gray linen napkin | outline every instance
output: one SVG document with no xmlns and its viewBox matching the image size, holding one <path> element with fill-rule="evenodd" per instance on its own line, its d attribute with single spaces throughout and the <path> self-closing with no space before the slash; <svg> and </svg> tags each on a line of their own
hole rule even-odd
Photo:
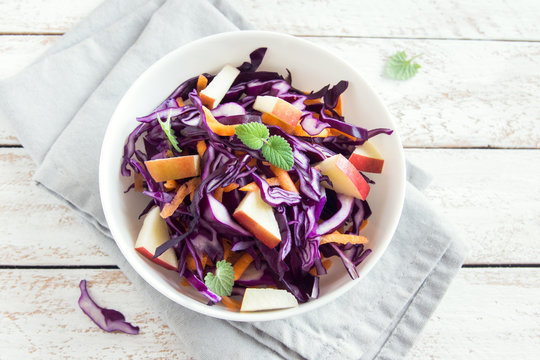
<svg viewBox="0 0 540 360">
<path fill-rule="evenodd" d="M 169 0 L 107 0 L 76 27 L 68 33 L 34 64 L 16 76 L 0 83 L 0 114 L 10 122 L 28 152 L 39 165 L 35 179 L 75 208 L 104 234 L 109 236 L 98 195 L 98 160 L 104 131 L 116 105 L 130 85 L 148 66 L 170 51 L 192 40 L 215 33 L 251 28 L 225 1 Z M 127 263 L 113 241 L 104 236 L 101 244 L 140 291 L 178 336 L 178 350 L 196 359 L 239 358 L 338 359 L 396 359 L 405 355 L 440 300 L 464 259 L 466 250 L 454 233 L 427 203 L 420 192 L 430 181 L 420 169 L 408 164 L 408 183 L 403 214 L 393 240 L 378 264 L 354 288 L 334 302 L 307 314 L 284 320 L 256 323 L 234 323 L 210 318 L 188 310 L 163 297 L 141 279 Z"/>
</svg>

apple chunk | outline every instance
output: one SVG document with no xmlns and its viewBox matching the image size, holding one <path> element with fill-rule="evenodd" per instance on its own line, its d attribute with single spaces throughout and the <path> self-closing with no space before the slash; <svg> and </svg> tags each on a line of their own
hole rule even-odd
<svg viewBox="0 0 540 360">
<path fill-rule="evenodd" d="M 261 112 L 270 114 L 272 115 L 289 126 L 295 128 L 299 121 L 302 116 L 302 111 L 284 100 L 277 97 L 271 96 L 257 96 L 252 108 Z"/>
<path fill-rule="evenodd" d="M 202 103 L 210 109 L 214 109 L 221 101 L 229 89 L 240 72 L 238 69 L 230 65 L 225 65 L 222 69 L 213 79 L 207 87 L 202 90 L 199 94 Z"/>
<path fill-rule="evenodd" d="M 244 294 L 240 311 L 246 312 L 290 308 L 298 306 L 298 303 L 296 299 L 292 294 L 285 290 L 266 288 L 247 288 Z"/>
<path fill-rule="evenodd" d="M 332 189 L 338 193 L 348 195 L 360 199 L 365 200 L 369 192 L 370 188 L 368 183 L 351 162 L 346 159 L 343 155 L 339 154 L 328 158 L 317 164 L 322 174 L 327 176 L 332 183 L 332 186 L 325 182 L 322 184 L 326 187 Z"/>
<path fill-rule="evenodd" d="M 273 248 L 281 242 L 281 236 L 278 224 L 274 216 L 273 208 L 269 205 L 261 198 L 260 191 L 254 191 L 246 194 L 234 212 L 233 217 L 256 238 L 270 248 Z"/>
<path fill-rule="evenodd" d="M 178 262 L 177 257 L 173 249 L 171 248 L 167 250 L 161 255 L 153 260 L 153 258 L 156 249 L 170 238 L 166 222 L 160 215 L 160 209 L 156 206 L 147 213 L 135 244 L 135 248 L 139 253 L 167 269 L 172 270 L 178 270 Z"/>
<path fill-rule="evenodd" d="M 349 161 L 355 166 L 357 170 L 362 171 L 374 173 L 381 173 L 384 165 L 384 160 L 379 152 L 375 146 L 371 142 L 366 141 L 361 145 L 356 147 L 355 151 L 353 152 L 349 158 Z"/>
<path fill-rule="evenodd" d="M 200 175 L 200 155 L 190 155 L 188 156 L 183 156 L 168 158 L 145 161 L 145 165 L 153 179 L 157 182 L 193 177 Z"/>
</svg>

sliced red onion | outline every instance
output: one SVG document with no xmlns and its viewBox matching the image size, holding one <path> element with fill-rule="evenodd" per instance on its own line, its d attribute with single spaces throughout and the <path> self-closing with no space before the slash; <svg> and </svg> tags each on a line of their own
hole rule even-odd
<svg viewBox="0 0 540 360">
<path fill-rule="evenodd" d="M 95 303 L 88 293 L 86 285 L 86 280 L 81 280 L 79 285 L 81 293 L 78 303 L 82 311 L 97 325 L 102 329 L 108 332 L 118 331 L 133 335 L 137 335 L 139 332 L 139 327 L 134 326 L 125 321 L 124 315 L 116 310 L 103 308 Z"/>
</svg>

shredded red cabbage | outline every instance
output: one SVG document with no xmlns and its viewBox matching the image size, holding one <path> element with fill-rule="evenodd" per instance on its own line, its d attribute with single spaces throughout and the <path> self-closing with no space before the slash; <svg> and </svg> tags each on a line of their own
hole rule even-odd
<svg viewBox="0 0 540 360">
<path fill-rule="evenodd" d="M 86 285 L 86 280 L 81 280 L 79 285 L 81 293 L 78 303 L 82 311 L 97 325 L 102 329 L 108 332 L 118 331 L 133 335 L 137 335 L 139 332 L 139 327 L 134 326 L 125 321 L 124 315 L 116 310 L 103 308 L 95 303 L 88 293 Z"/>
<path fill-rule="evenodd" d="M 138 118 L 139 124 L 129 136 L 125 145 L 121 173 L 129 177 L 132 170 L 144 178 L 144 194 L 150 201 L 142 213 L 157 205 L 161 208 L 174 197 L 174 192 L 166 190 L 163 183 L 155 182 L 144 165 L 145 160 L 166 158 L 171 151 L 173 156 L 197 154 L 197 142 L 204 141 L 207 149 L 201 159 L 201 181 L 191 200 L 187 198 L 167 221 L 171 238 L 156 250 L 156 257 L 170 248 L 175 249 L 179 262 L 179 274 L 212 303 L 222 300 L 204 285 L 204 274 L 214 270 L 213 265 L 203 266 L 203 257 L 208 257 L 212 265 L 225 257 L 224 241 L 230 242 L 232 253 L 247 252 L 254 258 L 252 269 L 235 282 L 233 294 L 242 294 L 247 286 L 271 286 L 289 290 L 301 303 L 319 296 L 319 276 L 326 274 L 323 257 L 338 256 L 353 279 L 359 277 L 356 268 L 372 251 L 359 244 L 320 244 L 321 236 L 346 226 L 345 234 L 358 234 L 363 222 L 371 213 L 366 201 L 352 198 L 322 187 L 321 182 L 331 182 L 312 165 L 340 152 L 348 158 L 357 145 L 378 134 L 391 134 L 393 130 L 385 129 L 368 130 L 345 122 L 335 109 L 340 97 L 348 87 L 348 81 L 341 81 L 333 86 L 328 85 L 315 92 L 307 93 L 292 87 L 292 77 L 289 70 L 286 78 L 275 72 L 257 71 L 266 53 L 266 48 L 258 48 L 250 54 L 250 61 L 238 66 L 240 72 L 218 107 L 210 111 L 223 126 L 261 121 L 261 113 L 253 109 L 255 97 L 267 95 L 279 97 L 302 110 L 301 125 L 304 131 L 313 136 L 328 128 L 335 129 L 350 136 L 307 137 L 291 135 L 278 126 L 268 126 L 271 135 L 278 135 L 286 139 L 293 149 L 294 164 L 289 173 L 292 180 L 297 183 L 298 193 L 271 186 L 264 179 L 275 176 L 260 151 L 250 149 L 235 136 L 219 136 L 211 130 L 196 89 L 198 77 L 187 79 L 148 115 Z M 237 188 L 222 194 L 222 201 L 217 201 L 213 194 L 217 189 L 236 184 L 240 187 L 254 181 L 261 191 L 261 198 L 273 207 L 282 242 L 275 248 L 271 249 L 242 228 L 231 216 L 245 194 Z M 165 119 L 169 114 L 182 154 L 171 148 L 157 118 Z M 186 262 L 192 257 L 196 266 L 195 271 L 189 270 Z M 136 144 L 141 139 L 145 149 L 136 149 Z M 179 106 L 175 98 L 181 98 L 185 105 Z M 210 82 L 215 75 L 204 74 Z M 180 186 L 186 180 L 176 180 Z M 318 103 L 307 100 L 320 99 Z"/>
</svg>

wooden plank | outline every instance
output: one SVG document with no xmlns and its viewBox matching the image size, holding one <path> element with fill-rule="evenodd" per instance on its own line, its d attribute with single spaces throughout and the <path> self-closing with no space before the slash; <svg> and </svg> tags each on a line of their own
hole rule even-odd
<svg viewBox="0 0 540 360">
<path fill-rule="evenodd" d="M 0 302 L 2 309 L 0 332 L 0 352 L 3 359 L 144 359 L 187 359 L 176 343 L 175 335 L 159 316 L 149 308 L 124 275 L 118 270 L 41 270 L 0 270 L 2 295 Z M 98 328 L 78 307 L 77 302 L 80 292 L 78 286 L 80 279 L 87 279 L 89 292 L 98 304 L 121 311 L 129 322 L 141 328 L 140 333 L 136 336 L 119 333 L 107 333 Z"/>
<path fill-rule="evenodd" d="M 540 247 L 536 246 L 540 227 L 540 167 L 535 165 L 540 163 L 540 150 L 431 150 L 411 149 L 405 153 L 414 162 L 432 174 L 433 182 L 425 191 L 426 195 L 469 245 L 470 251 L 466 263 L 538 263 L 540 256 Z"/>
<path fill-rule="evenodd" d="M 325 47 L 357 68 L 381 97 L 396 119 L 404 145 L 408 147 L 540 147 L 540 102 L 537 97 L 540 92 L 540 70 L 537 60 L 540 56 L 540 43 L 438 41 L 325 38 L 309 38 L 315 43 Z M 12 74 L 31 61 L 54 41 L 55 37 L 30 37 L 0 36 L 0 61 L 4 65 L 0 77 Z M 387 79 L 382 73 L 386 59 L 396 51 L 404 48 L 410 54 L 424 54 L 418 61 L 423 65 L 415 79 L 404 82 Z M 0 120 L 0 144 L 17 144 L 17 139 L 4 120 Z"/>
<path fill-rule="evenodd" d="M 537 263 L 540 258 L 540 250 L 536 244 L 536 235 L 540 233 L 540 193 L 537 185 L 540 181 L 540 168 L 530 164 L 538 164 L 540 160 L 540 150 L 432 150 L 408 149 L 405 155 L 433 175 L 433 181 L 426 191 L 427 196 L 462 236 L 471 249 L 466 263 Z M 0 150 L 0 227 L 3 231 L 0 237 L 0 243 L 4 250 L 0 255 L 0 264 L 25 265 L 114 264 L 99 249 L 100 237 L 72 210 L 55 197 L 33 183 L 31 179 L 35 166 L 22 149 L 5 149 Z"/>
<path fill-rule="evenodd" d="M 443 359 L 513 359 L 532 360 L 538 358 L 540 339 L 540 269 L 525 269 L 461 269 L 440 305 L 432 317 L 418 340 L 408 355 L 407 360 Z"/>
<path fill-rule="evenodd" d="M 64 265 L 77 264 L 93 265 L 112 264 L 106 254 L 100 250 L 99 243 L 102 239 L 100 235 L 75 212 L 59 199 L 35 183 L 32 179 L 36 166 L 22 148 L 0 148 L 0 230 L 0 243 L 3 250 L 0 256 L 0 264 Z"/>
<path fill-rule="evenodd" d="M 518 0 L 510 2 L 502 0 L 486 0 L 471 2 L 464 0 L 456 0 L 448 2 L 434 1 L 359 1 L 355 0 L 325 1 L 300 0 L 293 2 L 285 0 L 231 0 L 231 4 L 259 29 L 305 35 L 419 38 L 486 39 L 540 40 L 540 28 L 537 19 L 540 12 L 540 4 L 533 0 Z M 101 0 L 82 1 L 64 0 L 20 0 L 0 2 L 0 33 L 27 33 L 40 34 L 61 33 L 66 31 L 103 1 Z"/>
<path fill-rule="evenodd" d="M 186 359 L 190 354 L 184 354 L 176 344 L 174 335 L 157 313 L 150 309 L 124 275 L 118 270 L 28 270 L 0 270 L 0 320 L 0 351 L 5 358 L 74 358 L 81 354 L 86 358 L 122 358 L 155 358 Z M 450 287 L 446 296 L 409 354 L 408 359 L 506 359 L 533 359 L 537 353 L 538 339 L 540 335 L 540 315 L 537 310 L 540 305 L 540 269 L 462 269 Z M 78 308 L 76 302 L 79 296 L 78 283 L 83 277 L 89 281 L 89 290 L 99 304 L 122 311 L 128 321 L 141 327 L 141 334 L 135 337 L 127 335 L 106 333 L 97 328 Z"/>
</svg>

